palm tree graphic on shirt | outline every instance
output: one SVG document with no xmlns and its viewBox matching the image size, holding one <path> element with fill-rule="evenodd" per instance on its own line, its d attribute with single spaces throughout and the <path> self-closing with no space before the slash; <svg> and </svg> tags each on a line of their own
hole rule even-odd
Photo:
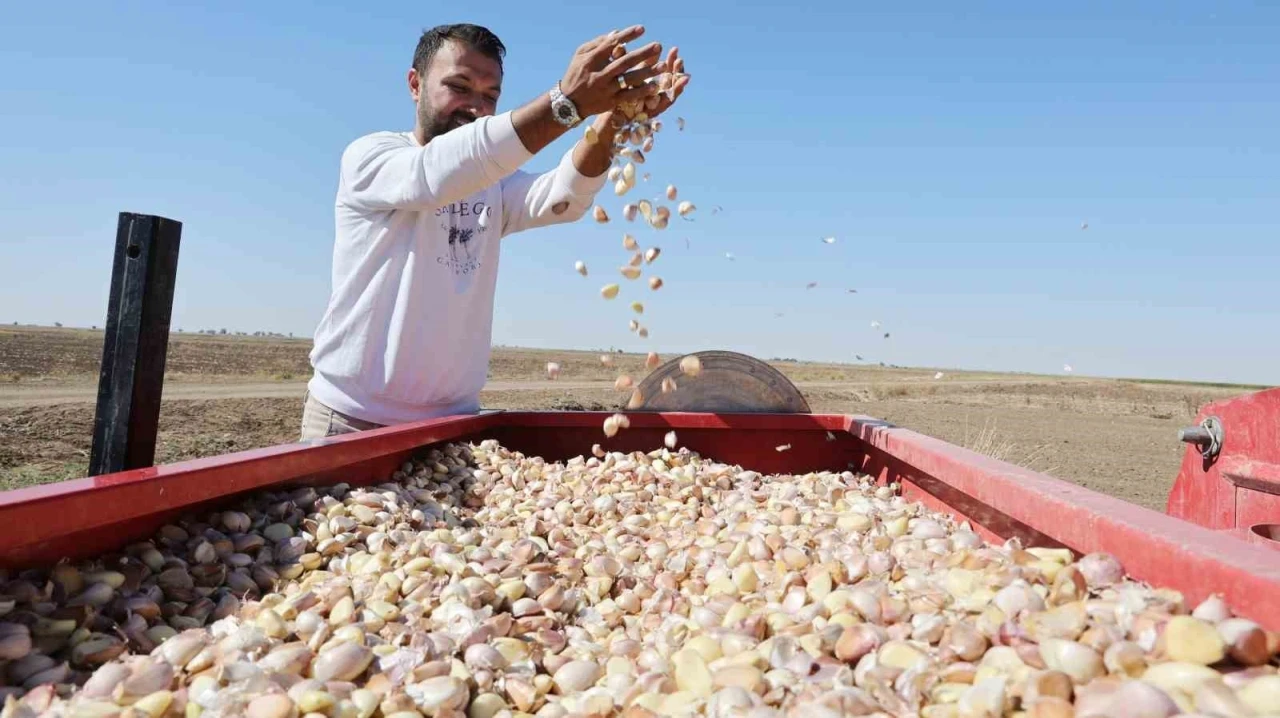
<svg viewBox="0 0 1280 718">
<path fill-rule="evenodd" d="M 448 233 L 448 242 L 450 249 L 451 260 L 458 261 L 457 250 L 457 246 L 461 244 L 467 259 L 472 259 L 469 249 L 469 244 L 473 237 L 475 230 L 472 228 L 460 228 L 456 226 L 450 226 Z"/>
</svg>

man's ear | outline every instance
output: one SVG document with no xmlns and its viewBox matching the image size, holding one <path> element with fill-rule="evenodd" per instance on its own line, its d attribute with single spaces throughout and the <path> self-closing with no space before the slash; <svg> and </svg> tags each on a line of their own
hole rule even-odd
<svg viewBox="0 0 1280 718">
<path fill-rule="evenodd" d="M 422 91 L 421 84 L 422 79 L 415 68 L 411 68 L 407 74 L 407 82 L 411 96 L 415 103 L 418 101 L 420 92 Z"/>
</svg>

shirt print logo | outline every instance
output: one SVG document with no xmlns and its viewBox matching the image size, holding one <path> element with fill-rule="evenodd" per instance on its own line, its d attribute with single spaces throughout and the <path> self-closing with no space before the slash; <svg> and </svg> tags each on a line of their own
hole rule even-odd
<svg viewBox="0 0 1280 718">
<path fill-rule="evenodd" d="M 481 268 L 479 242 L 488 231 L 488 221 L 493 209 L 482 202 L 458 202 L 437 210 L 436 215 L 447 217 L 439 223 L 441 228 L 447 231 L 448 253 L 437 258 L 437 262 L 448 267 L 455 276 L 466 276 L 477 272 Z M 462 222 L 476 226 L 458 226 L 459 217 L 466 218 Z"/>
</svg>

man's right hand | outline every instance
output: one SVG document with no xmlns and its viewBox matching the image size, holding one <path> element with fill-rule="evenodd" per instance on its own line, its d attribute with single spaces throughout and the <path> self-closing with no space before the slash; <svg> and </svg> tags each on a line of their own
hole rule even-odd
<svg viewBox="0 0 1280 718">
<path fill-rule="evenodd" d="M 560 89 L 577 107 L 579 115 L 584 118 L 610 110 L 625 102 L 644 99 L 659 92 L 656 83 L 645 83 L 646 80 L 658 74 L 655 67 L 661 53 L 661 43 L 653 42 L 627 53 L 616 59 L 611 59 L 615 48 L 641 36 L 644 31 L 643 26 L 637 25 L 621 30 L 613 31 L 589 41 L 578 48 L 560 84 Z"/>
</svg>

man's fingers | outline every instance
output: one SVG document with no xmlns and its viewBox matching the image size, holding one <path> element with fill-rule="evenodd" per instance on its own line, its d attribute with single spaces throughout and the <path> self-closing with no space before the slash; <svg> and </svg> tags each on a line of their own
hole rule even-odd
<svg viewBox="0 0 1280 718">
<path fill-rule="evenodd" d="M 627 43 L 643 35 L 644 31 L 643 25 L 634 25 L 616 32 L 617 34 L 613 41 L 615 44 L 620 43 Z"/>
<path fill-rule="evenodd" d="M 629 69 L 658 57 L 661 51 L 661 43 L 654 42 L 629 52 L 611 63 L 601 71 L 607 76 L 613 77 Z"/>
<path fill-rule="evenodd" d="M 611 31 L 589 42 L 584 48 L 583 54 L 591 56 L 593 60 L 607 59 L 617 44 L 624 44 L 641 36 L 645 30 L 642 25 L 636 25 L 624 29 Z"/>
<path fill-rule="evenodd" d="M 625 80 L 627 86 L 631 87 L 635 87 L 647 79 L 656 75 L 657 71 L 654 67 L 650 66 L 626 72 L 620 76 Z"/>
<path fill-rule="evenodd" d="M 657 91 L 656 85 L 647 84 L 642 86 L 630 88 L 622 91 L 615 95 L 614 100 L 619 104 L 632 101 L 643 100 L 654 96 Z"/>
</svg>

